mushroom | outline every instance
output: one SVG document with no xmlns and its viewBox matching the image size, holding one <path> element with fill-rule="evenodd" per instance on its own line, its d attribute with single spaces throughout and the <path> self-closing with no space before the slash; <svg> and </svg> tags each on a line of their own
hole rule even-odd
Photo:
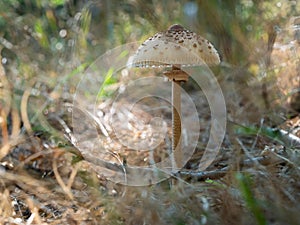
<svg viewBox="0 0 300 225">
<path fill-rule="evenodd" d="M 220 58 L 218 52 L 210 42 L 202 37 L 178 24 L 171 25 L 167 31 L 157 33 L 142 43 L 136 52 L 129 60 L 128 64 L 132 67 L 169 67 L 172 69 L 163 73 L 172 81 L 172 149 L 175 159 L 177 168 L 182 168 L 181 137 L 181 82 L 188 82 L 188 74 L 181 69 L 181 67 L 188 66 L 194 66 L 207 64 L 210 65 L 216 65 L 220 63 Z"/>
</svg>

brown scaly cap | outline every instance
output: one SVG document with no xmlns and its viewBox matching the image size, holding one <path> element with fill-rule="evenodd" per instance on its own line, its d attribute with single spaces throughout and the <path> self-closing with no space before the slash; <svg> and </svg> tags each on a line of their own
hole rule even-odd
<svg viewBox="0 0 300 225">
<path fill-rule="evenodd" d="M 174 24 L 166 31 L 157 33 L 153 36 L 146 40 L 138 49 L 135 55 L 130 59 L 129 64 L 134 67 L 164 66 L 180 65 L 181 66 L 201 65 L 205 64 L 212 65 L 216 65 L 220 63 L 220 59 L 219 55 L 217 51 L 211 43 L 207 40 L 193 32 L 186 29 L 182 26 L 178 24 Z"/>
</svg>

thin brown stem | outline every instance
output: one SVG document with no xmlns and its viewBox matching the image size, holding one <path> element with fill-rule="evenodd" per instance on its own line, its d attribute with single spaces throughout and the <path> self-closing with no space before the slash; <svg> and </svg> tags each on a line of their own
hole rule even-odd
<svg viewBox="0 0 300 225">
<path fill-rule="evenodd" d="M 183 165 L 182 159 L 181 140 L 181 82 L 179 81 L 174 81 L 173 79 L 172 84 L 172 149 L 174 156 L 176 164 L 176 169 L 180 169 Z"/>
<path fill-rule="evenodd" d="M 171 70 L 164 72 L 164 75 L 168 77 L 172 82 L 172 151 L 174 159 L 173 165 L 172 166 L 173 170 L 179 170 L 184 166 L 182 149 L 181 142 L 181 87 L 181 83 L 183 82 L 187 82 L 188 80 L 188 74 L 180 69 L 180 65 L 174 65 Z"/>
</svg>

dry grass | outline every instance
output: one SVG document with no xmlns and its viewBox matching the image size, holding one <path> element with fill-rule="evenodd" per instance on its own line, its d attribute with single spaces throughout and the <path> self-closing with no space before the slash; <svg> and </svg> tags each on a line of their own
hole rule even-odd
<svg viewBox="0 0 300 225">
<path fill-rule="evenodd" d="M 95 165 L 82 159 L 79 151 L 66 139 L 62 135 L 61 131 L 71 126 L 65 118 L 69 117 L 68 107 L 64 107 L 65 111 L 61 109 L 63 105 L 59 100 L 51 113 L 46 115 L 47 120 L 57 131 L 55 141 L 44 134 L 35 133 L 28 118 L 27 109 L 29 94 L 25 91 L 22 99 L 20 116 L 13 107 L 2 109 L 1 135 L 2 139 L 0 175 L 1 179 L 0 212 L 2 224 L 299 224 L 298 216 L 299 208 L 300 179 L 299 164 L 299 143 L 293 143 L 298 146 L 285 145 L 263 133 L 231 133 L 228 129 L 228 135 L 217 158 L 206 174 L 193 173 L 191 169 L 185 169 L 181 174 L 155 185 L 143 187 L 129 187 L 113 183 L 95 172 Z M 288 120 L 280 127 L 299 137 L 299 130 L 300 118 L 295 116 L 292 120 Z M 145 155 L 135 156 L 126 155 L 127 149 L 122 149 L 124 158 L 130 157 L 131 163 L 139 162 Z M 200 153 L 196 153 L 195 157 L 190 161 L 189 168 L 193 168 L 198 158 Z M 26 132 L 20 130 L 20 119 Z"/>
</svg>

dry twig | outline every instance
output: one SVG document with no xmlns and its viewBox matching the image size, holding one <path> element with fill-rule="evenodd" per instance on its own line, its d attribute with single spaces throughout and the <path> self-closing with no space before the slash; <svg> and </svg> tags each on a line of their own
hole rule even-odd
<svg viewBox="0 0 300 225">
<path fill-rule="evenodd" d="M 73 200 L 73 195 L 69 186 L 65 184 L 63 180 L 58 171 L 57 161 L 58 155 L 61 153 L 57 152 L 54 155 L 53 161 L 52 165 L 54 174 L 56 179 L 58 183 L 61 187 L 67 196 L 72 200 Z"/>
</svg>

